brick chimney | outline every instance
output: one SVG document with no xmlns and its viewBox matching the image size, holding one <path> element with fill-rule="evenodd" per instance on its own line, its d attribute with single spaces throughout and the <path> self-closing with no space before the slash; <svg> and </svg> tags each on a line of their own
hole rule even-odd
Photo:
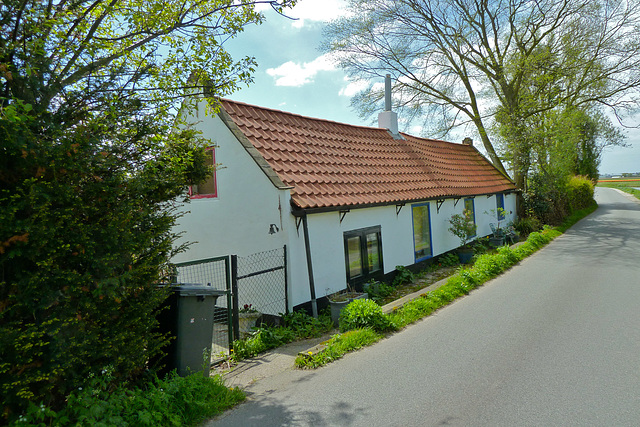
<svg viewBox="0 0 640 427">
<path fill-rule="evenodd" d="M 402 139 L 398 131 L 398 120 L 397 113 L 391 111 L 391 77 L 388 73 L 385 78 L 385 110 L 378 115 L 379 128 L 383 128 L 389 130 L 392 135 L 395 139 Z"/>
<path fill-rule="evenodd" d="M 473 139 L 469 137 L 467 137 L 463 139 L 462 144 L 465 145 L 473 146 Z"/>
</svg>

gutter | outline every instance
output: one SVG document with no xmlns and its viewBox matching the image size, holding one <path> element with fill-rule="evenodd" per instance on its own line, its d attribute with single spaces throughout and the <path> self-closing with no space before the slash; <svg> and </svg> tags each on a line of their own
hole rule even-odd
<svg viewBox="0 0 640 427">
<path fill-rule="evenodd" d="M 501 194 L 522 193 L 521 189 L 516 188 L 508 190 L 496 192 L 476 194 L 457 195 L 455 196 L 450 195 L 427 198 L 416 199 L 374 203 L 364 204 L 329 206 L 301 208 L 299 205 L 297 205 L 293 198 L 290 199 L 291 209 L 291 214 L 297 218 L 305 218 L 307 214 L 311 214 L 346 211 L 356 209 L 360 209 L 390 206 L 432 201 L 436 201 L 444 199 L 459 199 L 467 197 L 472 197 L 491 196 L 497 194 Z"/>
</svg>

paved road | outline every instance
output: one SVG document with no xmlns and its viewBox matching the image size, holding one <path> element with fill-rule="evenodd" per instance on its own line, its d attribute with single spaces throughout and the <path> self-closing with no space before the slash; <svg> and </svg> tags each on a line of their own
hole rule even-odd
<svg viewBox="0 0 640 427">
<path fill-rule="evenodd" d="M 434 315 L 379 343 L 316 371 L 294 371 L 262 380 L 250 387 L 249 401 L 214 421 L 209 426 L 493 426 L 639 426 L 640 419 L 640 205 L 610 189 L 597 189 L 600 208 L 551 244 L 502 276 Z"/>
</svg>

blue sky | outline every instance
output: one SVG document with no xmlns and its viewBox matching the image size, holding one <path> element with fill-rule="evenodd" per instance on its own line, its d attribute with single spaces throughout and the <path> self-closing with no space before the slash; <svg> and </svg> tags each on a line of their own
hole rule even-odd
<svg viewBox="0 0 640 427">
<path fill-rule="evenodd" d="M 296 7 L 288 11 L 287 15 L 299 19 L 294 21 L 279 15 L 269 8 L 265 9 L 266 22 L 259 26 L 248 27 L 235 39 L 228 42 L 227 48 L 234 57 L 254 56 L 258 63 L 254 84 L 229 96 L 234 100 L 265 107 L 277 109 L 307 116 L 357 125 L 376 125 L 377 117 L 362 119 L 350 106 L 351 97 L 357 92 L 359 86 L 348 81 L 344 73 L 319 51 L 324 23 L 345 13 L 345 0 L 301 0 Z M 640 172 L 640 130 L 627 131 L 629 148 L 616 148 L 605 151 L 600 168 L 600 174 L 615 174 L 625 172 Z M 459 143 L 455 137 L 449 139 Z"/>
</svg>

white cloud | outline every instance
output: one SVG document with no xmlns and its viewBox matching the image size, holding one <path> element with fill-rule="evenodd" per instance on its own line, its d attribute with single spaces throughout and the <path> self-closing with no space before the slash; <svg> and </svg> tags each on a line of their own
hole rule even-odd
<svg viewBox="0 0 640 427">
<path fill-rule="evenodd" d="M 361 80 L 351 81 L 348 77 L 344 77 L 344 81 L 348 82 L 346 86 L 339 90 L 339 95 L 342 96 L 351 97 L 364 90 L 368 87 L 369 83 L 367 81 Z"/>
<path fill-rule="evenodd" d="M 291 24 L 296 28 L 300 28 L 304 26 L 306 20 L 326 22 L 348 14 L 346 10 L 346 0 L 300 0 L 292 10 L 286 12 L 287 16 L 298 19 Z"/>
<path fill-rule="evenodd" d="M 348 84 L 340 90 L 339 93 L 340 96 L 351 97 L 368 88 L 371 83 L 370 81 L 361 79 L 357 80 L 352 80 L 345 76 L 344 79 Z M 373 84 L 373 90 L 380 90 L 384 89 L 384 82 L 377 82 Z"/>
<path fill-rule="evenodd" d="M 329 54 L 325 54 L 310 62 L 300 63 L 289 61 L 275 68 L 266 69 L 266 73 L 276 79 L 276 86 L 288 86 L 299 87 L 312 82 L 315 76 L 321 71 L 332 71 L 336 70 L 335 63 L 330 59 Z"/>
</svg>

